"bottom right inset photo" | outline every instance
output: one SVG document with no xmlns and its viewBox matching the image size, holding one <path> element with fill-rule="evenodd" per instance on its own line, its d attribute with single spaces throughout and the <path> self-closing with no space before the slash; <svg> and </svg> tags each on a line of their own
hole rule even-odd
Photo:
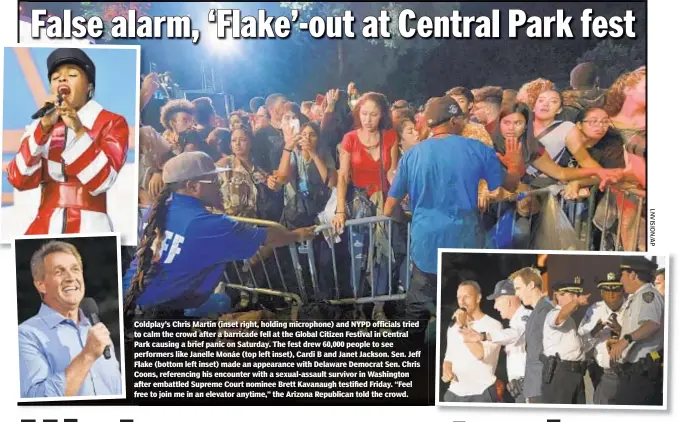
<svg viewBox="0 0 679 422">
<path fill-rule="evenodd" d="M 670 257 L 635 253 L 613 254 L 555 251 L 498 251 L 459 249 L 440 249 L 439 254 L 437 369 L 436 396 L 437 405 L 452 406 L 570 407 L 667 409 L 664 357 L 667 353 L 669 288 L 665 283 Z"/>
</svg>

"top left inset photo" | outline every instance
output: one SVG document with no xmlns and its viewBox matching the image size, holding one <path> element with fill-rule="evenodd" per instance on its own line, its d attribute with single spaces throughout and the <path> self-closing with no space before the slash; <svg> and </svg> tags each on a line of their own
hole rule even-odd
<svg viewBox="0 0 679 422">
<path fill-rule="evenodd" d="M 29 235 L 121 233 L 122 245 L 137 245 L 137 184 L 138 178 L 136 148 L 138 138 L 140 71 L 140 46 L 99 46 L 89 45 L 27 46 L 4 47 L 2 139 L 3 162 L 0 242 L 9 243 L 15 237 Z"/>
</svg>

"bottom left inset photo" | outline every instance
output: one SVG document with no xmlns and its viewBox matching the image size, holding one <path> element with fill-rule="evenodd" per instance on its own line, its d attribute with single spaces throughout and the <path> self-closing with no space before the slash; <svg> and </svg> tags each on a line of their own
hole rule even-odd
<svg viewBox="0 0 679 422">
<path fill-rule="evenodd" d="M 75 235 L 16 238 L 13 243 L 16 273 L 20 389 L 19 402 L 34 401 L 125 399 L 124 347 L 122 342 L 121 247 L 119 234 L 104 234 L 95 236 Z"/>
</svg>

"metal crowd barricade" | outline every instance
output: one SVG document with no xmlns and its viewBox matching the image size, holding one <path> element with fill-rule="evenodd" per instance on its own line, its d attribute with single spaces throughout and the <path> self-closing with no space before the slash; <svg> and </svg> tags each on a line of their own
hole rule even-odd
<svg viewBox="0 0 679 422">
<path fill-rule="evenodd" d="M 288 284 L 288 281 L 283 270 L 277 249 L 271 249 L 276 266 L 277 278 L 282 286 L 282 290 L 275 289 L 272 282 L 273 277 L 266 268 L 267 257 L 263 257 L 259 251 L 256 255 L 259 261 L 257 265 L 261 265 L 266 286 L 261 286 L 254 273 L 253 268 L 249 265 L 247 260 L 243 261 L 243 267 L 248 271 L 244 272 L 238 266 L 236 262 L 232 262 L 231 264 L 235 270 L 237 280 L 231 280 L 227 271 L 223 272 L 226 279 L 226 287 L 242 291 L 272 296 L 282 297 L 293 303 L 291 314 L 293 320 L 297 318 L 299 307 L 308 301 L 304 287 L 304 282 L 297 249 L 294 244 L 286 247 L 289 251 L 294 269 L 293 273 L 297 287 L 299 293 L 295 293 Z M 279 223 L 271 221 L 240 217 L 230 217 L 236 221 L 261 227 L 275 227 L 285 229 Z"/>
<path fill-rule="evenodd" d="M 376 283 L 374 269 L 370 268 L 370 280 L 371 292 L 370 296 L 359 296 L 361 280 L 356 280 L 356 272 L 357 258 L 352 250 L 351 257 L 351 290 L 353 297 L 342 298 L 340 291 L 340 282 L 338 275 L 334 241 L 329 242 L 332 258 L 335 294 L 333 298 L 327 301 L 331 304 L 357 304 L 373 302 L 404 300 L 407 294 L 394 292 L 392 267 L 394 254 L 391 218 L 384 216 L 373 216 L 345 221 L 345 228 L 349 229 L 349 245 L 339 243 L 344 247 L 351 247 L 354 243 L 355 234 L 351 227 L 369 226 L 369 251 L 373 251 L 375 247 L 375 236 L 373 230 L 379 224 L 386 223 L 387 241 L 389 245 L 388 271 L 388 293 L 384 295 L 377 295 L 375 287 Z M 318 293 L 318 274 L 312 249 L 312 241 L 307 242 L 311 280 L 314 291 Z M 411 266 L 410 257 L 410 222 L 407 227 L 406 265 L 406 274 L 403 282 L 404 292 L 408 291 L 410 283 Z M 333 227 L 329 224 L 317 226 L 316 232 L 330 231 L 332 235 Z M 366 266 L 373 264 L 369 258 Z"/>
<path fill-rule="evenodd" d="M 565 200 L 562 196 L 559 203 L 566 214 L 578 237 L 583 243 L 586 250 L 591 250 L 593 245 L 593 239 L 594 219 L 598 204 L 596 200 L 598 190 L 597 186 L 591 186 L 589 197 L 576 200 Z M 615 243 L 614 250 L 619 251 L 624 243 L 622 239 L 626 225 L 624 217 L 628 215 L 625 211 L 625 207 L 615 213 L 609 210 L 610 196 L 614 194 L 612 188 L 608 187 L 605 192 L 600 202 L 604 208 L 604 219 L 600 246 L 599 250 L 604 250 L 606 237 L 611 229 L 607 226 L 614 219 L 618 219 L 615 234 Z M 641 224 L 645 203 L 646 191 L 630 188 L 622 190 L 617 190 L 622 197 L 621 203 L 625 203 L 630 199 L 637 202 L 636 207 L 632 210 L 634 219 L 632 236 L 627 243 L 632 243 L 634 251 L 638 250 L 640 237 L 643 234 Z M 503 213 L 503 203 L 515 203 L 529 196 L 537 196 L 547 194 L 557 194 L 564 188 L 560 185 L 558 188 L 552 187 L 536 189 L 516 194 L 497 202 L 497 217 L 499 221 Z M 582 220 L 583 214 L 579 208 L 584 202 L 588 205 L 586 222 Z M 514 233 L 514 226 L 517 211 L 515 207 L 513 216 L 512 233 Z M 533 223 L 533 216 L 531 212 L 529 216 L 529 227 Z"/>
<path fill-rule="evenodd" d="M 604 250 L 605 241 L 610 229 L 608 227 L 609 219 L 617 218 L 617 229 L 615 235 L 615 242 L 614 250 L 619 251 L 622 242 L 623 246 L 623 250 L 637 251 L 639 249 L 639 241 L 642 233 L 641 222 L 644 210 L 646 199 L 646 191 L 634 188 L 624 189 L 620 189 L 614 192 L 613 188 L 608 187 L 602 200 L 604 204 L 604 220 L 602 230 L 601 245 L 600 249 Z M 628 240 L 633 243 L 625 248 L 623 237 L 626 226 L 625 216 L 630 215 L 625 213 L 625 208 L 624 203 L 637 201 L 636 208 L 631 208 L 632 212 L 633 221 L 633 237 Z M 617 194 L 622 196 L 614 199 L 617 209 L 616 215 L 612 215 L 610 204 L 611 196 Z M 620 197 L 621 201 L 617 201 Z"/>
<path fill-rule="evenodd" d="M 507 203 L 514 203 L 515 205 L 520 201 L 530 196 L 538 196 L 548 194 L 554 194 L 559 192 L 564 188 L 556 189 L 553 187 L 545 187 L 512 194 L 508 197 L 496 202 L 497 208 L 497 222 L 495 230 L 497 235 L 500 229 L 499 223 L 503 213 L 503 205 Z M 513 210 L 511 231 L 512 237 L 514 236 L 517 213 L 518 213 L 517 206 L 515 206 Z M 528 227 L 532 227 L 534 214 L 532 211 L 532 204 L 531 209 L 528 214 Z"/>
</svg>

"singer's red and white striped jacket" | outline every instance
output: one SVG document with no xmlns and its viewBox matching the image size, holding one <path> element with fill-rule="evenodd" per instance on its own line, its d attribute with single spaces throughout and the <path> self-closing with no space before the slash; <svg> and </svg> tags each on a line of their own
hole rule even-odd
<svg viewBox="0 0 679 422">
<path fill-rule="evenodd" d="M 125 161 L 128 148 L 129 128 L 123 116 L 104 110 L 95 100 L 91 100 L 77 112 L 86 133 L 76 140 L 74 132 L 66 128 L 61 120 L 49 133 L 44 133 L 38 119 L 28 126 L 17 154 L 7 167 L 8 180 L 15 188 L 22 191 L 41 187 L 41 200 L 37 215 L 25 234 L 81 233 L 108 232 L 114 230 L 107 214 L 106 191 L 112 187 Z"/>
</svg>

